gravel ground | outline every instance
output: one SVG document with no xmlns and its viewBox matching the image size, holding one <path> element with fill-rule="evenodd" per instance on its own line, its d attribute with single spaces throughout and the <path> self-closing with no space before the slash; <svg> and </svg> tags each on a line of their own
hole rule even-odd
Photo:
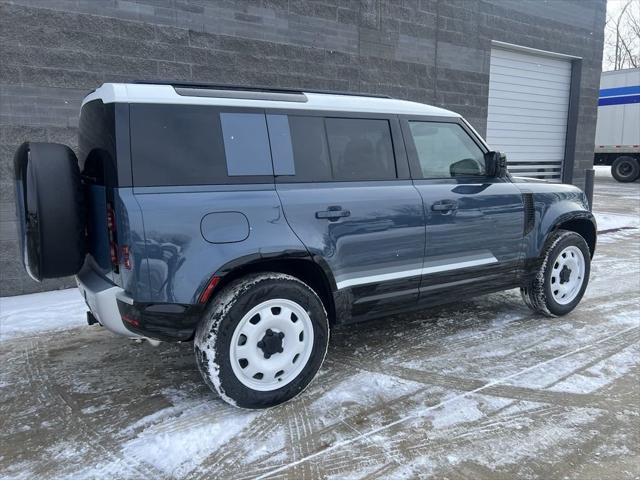
<svg viewBox="0 0 640 480">
<path fill-rule="evenodd" d="M 456 305 L 334 330 L 328 356 L 319 376 L 299 399 L 266 411 L 242 411 L 223 403 L 201 383 L 189 344 L 162 344 L 156 347 L 116 337 L 100 328 L 84 325 L 84 305 L 75 290 L 0 299 L 0 478 L 294 478 L 394 478 L 503 479 L 510 478 L 617 479 L 640 478 L 640 182 L 621 184 L 612 180 L 606 169 L 598 168 L 595 201 L 601 232 L 590 284 L 582 304 L 566 318 L 548 319 L 529 312 L 515 290 L 461 302 Z"/>
</svg>

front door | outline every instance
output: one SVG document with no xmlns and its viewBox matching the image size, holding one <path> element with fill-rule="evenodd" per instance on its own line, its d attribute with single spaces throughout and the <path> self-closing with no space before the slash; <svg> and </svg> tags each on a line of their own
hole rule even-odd
<svg viewBox="0 0 640 480">
<path fill-rule="evenodd" d="M 484 154 L 486 150 L 475 136 L 457 118 L 450 121 L 424 121 L 417 119 L 407 119 L 402 121 L 414 183 L 422 196 L 426 222 L 426 246 L 420 294 L 421 303 L 441 303 L 454 299 L 461 299 L 468 295 L 498 290 L 515 285 L 521 261 L 524 221 L 524 212 L 521 192 L 506 178 L 491 178 L 485 173 Z"/>
<path fill-rule="evenodd" d="M 417 303 L 425 241 L 423 208 L 421 197 L 411 182 L 398 120 L 394 117 L 359 115 L 355 117 L 289 114 L 287 118 L 288 132 L 281 133 L 283 122 L 268 114 L 277 190 L 288 223 L 310 252 L 329 267 L 333 274 L 345 308 L 349 309 L 351 316 L 371 317 Z M 291 146 L 290 152 L 285 148 L 288 141 Z M 285 161 L 291 155 L 293 162 Z"/>
</svg>

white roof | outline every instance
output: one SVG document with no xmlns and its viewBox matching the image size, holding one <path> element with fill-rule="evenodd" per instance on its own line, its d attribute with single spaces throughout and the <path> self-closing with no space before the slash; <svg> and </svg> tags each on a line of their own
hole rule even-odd
<svg viewBox="0 0 640 480">
<path fill-rule="evenodd" d="M 106 83 L 84 98 L 83 104 L 100 98 L 104 103 L 143 103 L 166 104 L 206 105 L 241 107 L 317 110 L 355 112 L 453 117 L 459 117 L 459 114 L 443 109 L 411 101 L 374 97 L 320 93 L 303 93 L 307 98 L 306 102 L 246 99 L 219 97 L 188 96 L 178 94 L 173 86 L 169 85 Z"/>
</svg>

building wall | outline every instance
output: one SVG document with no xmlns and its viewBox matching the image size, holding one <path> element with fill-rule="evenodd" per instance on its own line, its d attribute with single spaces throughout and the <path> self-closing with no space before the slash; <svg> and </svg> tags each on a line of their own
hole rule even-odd
<svg viewBox="0 0 640 480">
<path fill-rule="evenodd" d="M 52 289 L 72 284 L 71 280 L 35 283 L 26 276 L 20 263 L 13 204 L 12 155 L 17 146 L 25 140 L 59 142 L 76 147 L 79 106 L 85 93 L 105 82 L 162 79 L 381 93 L 445 107 L 463 114 L 481 134 L 485 133 L 491 40 L 500 41 L 582 57 L 574 183 L 582 186 L 585 170 L 592 162 L 606 0 L 255 0 L 0 0 L 0 296 Z"/>
</svg>

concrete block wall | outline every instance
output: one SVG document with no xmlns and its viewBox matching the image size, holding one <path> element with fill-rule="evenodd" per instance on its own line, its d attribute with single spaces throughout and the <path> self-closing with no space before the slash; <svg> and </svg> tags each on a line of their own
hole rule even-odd
<svg viewBox="0 0 640 480">
<path fill-rule="evenodd" d="M 592 158 L 606 0 L 293 0 L 0 0 L 0 296 L 26 293 L 73 285 L 70 279 L 37 284 L 27 277 L 20 264 L 13 205 L 12 158 L 15 148 L 25 140 L 60 142 L 76 148 L 79 105 L 87 92 L 104 82 L 161 79 L 381 93 L 450 108 L 463 114 L 482 135 L 486 126 L 491 40 L 500 41 L 582 57 L 578 137 L 576 143 L 575 182 L 580 185 Z"/>
</svg>

